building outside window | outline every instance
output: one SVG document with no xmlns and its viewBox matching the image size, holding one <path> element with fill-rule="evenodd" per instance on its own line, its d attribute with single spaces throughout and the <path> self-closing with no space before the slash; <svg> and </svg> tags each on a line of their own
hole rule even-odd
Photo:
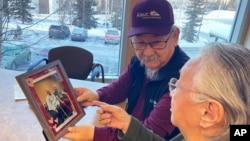
<svg viewBox="0 0 250 141">
<path fill-rule="evenodd" d="M 99 63 L 104 66 L 105 76 L 116 76 L 120 75 L 121 57 L 123 53 L 121 47 L 128 37 L 122 36 L 126 29 L 126 21 L 131 20 L 124 18 L 129 16 L 124 16 L 130 12 L 124 12 L 132 9 L 126 4 L 132 0 L 128 0 L 43 0 L 30 0 L 25 9 L 18 7 L 20 1 L 12 0 L 3 0 L 4 9 L 1 13 L 2 17 L 2 43 L 10 43 L 18 46 L 20 42 L 29 48 L 31 55 L 29 59 L 25 56 L 18 58 L 25 59 L 22 64 L 18 64 L 14 61 L 6 60 L 7 55 L 2 51 L 7 47 L 2 44 L 1 59 L 0 68 L 22 71 L 26 71 L 28 67 L 43 58 L 47 57 L 48 52 L 51 48 L 68 45 L 81 47 L 88 50 L 94 54 L 94 63 Z M 199 50 L 206 44 L 215 41 L 220 42 L 238 42 L 233 35 L 239 34 L 235 27 L 244 20 L 237 18 L 239 9 L 244 10 L 244 5 L 241 0 L 168 0 L 173 5 L 175 20 L 175 25 L 179 27 L 181 32 L 179 40 L 180 47 L 192 57 L 198 56 Z M 83 28 L 88 32 L 85 40 L 72 40 L 71 36 L 73 35 L 72 31 L 77 28 Z M 22 10 L 25 10 L 32 16 L 20 14 Z M 17 58 L 22 52 L 16 53 L 11 58 Z M 19 26 L 21 29 L 21 34 L 16 34 Z M 6 68 L 5 65 L 9 63 L 10 67 Z M 110 32 L 106 34 L 106 32 L 111 30 L 116 32 Z"/>
</svg>

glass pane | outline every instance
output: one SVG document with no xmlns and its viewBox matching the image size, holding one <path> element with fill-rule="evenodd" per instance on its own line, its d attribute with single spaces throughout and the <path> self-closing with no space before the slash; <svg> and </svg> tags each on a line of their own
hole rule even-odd
<svg viewBox="0 0 250 141">
<path fill-rule="evenodd" d="M 1 61 L 2 54 L 0 60 L 0 68 L 5 68 L 26 71 L 28 67 L 43 58 L 46 58 L 50 49 L 58 46 L 71 45 L 81 47 L 86 49 L 93 53 L 95 63 L 99 63 L 104 66 L 105 76 L 112 75 L 118 76 L 120 59 L 119 61 L 122 26 L 124 3 L 130 1 L 124 0 L 50 0 L 30 0 L 28 11 L 32 17 L 21 18 L 19 14 L 21 13 L 17 6 L 16 0 L 3 0 L 3 19 L 2 17 L 3 42 L 19 45 L 20 41 L 26 49 L 26 53 L 16 58 L 21 60 L 15 61 L 23 64 L 16 64 L 11 61 Z M 179 41 L 179 45 L 192 57 L 197 56 L 201 47 L 210 42 L 216 41 L 221 42 L 230 41 L 230 36 L 236 14 L 235 13 L 240 0 L 169 0 L 173 6 L 175 19 L 175 24 L 181 29 Z M 85 28 L 88 32 L 83 36 L 71 37 L 74 28 Z M 109 28 L 118 32 L 118 35 L 106 34 Z M 189 31 L 186 27 L 192 27 Z M 191 15 L 197 17 L 193 19 Z M 64 27 L 60 25 L 65 25 Z"/>
<path fill-rule="evenodd" d="M 69 45 L 76 46 L 86 49 L 92 53 L 94 57 L 94 63 L 98 63 L 102 64 L 104 68 L 105 76 L 110 75 L 118 75 L 118 68 L 120 49 L 120 38 L 122 21 L 122 17 L 124 6 L 123 0 L 30 0 L 28 4 L 31 8 L 25 8 L 32 16 L 27 15 L 23 18 L 19 14 L 21 10 L 16 5 L 23 1 L 9 0 L 4 1 L 5 13 L 4 18 L 10 20 L 4 21 L 3 28 L 4 35 L 3 38 L 3 42 L 7 43 L 16 44 L 16 42 L 23 42 L 31 53 L 31 59 L 26 59 L 28 54 L 22 55 L 21 59 L 28 60 L 26 61 L 19 61 L 23 64 L 16 64 L 18 62 L 13 60 L 18 57 L 13 56 L 14 59 L 7 62 L 2 63 L 1 68 L 20 70 L 21 71 L 26 71 L 28 67 L 42 59 L 47 57 L 49 50 L 56 47 Z M 16 65 L 12 68 L 12 63 Z M 112 33 L 107 33 L 108 30 Z"/>
<path fill-rule="evenodd" d="M 173 7 L 174 11 L 175 20 L 175 24 L 180 28 L 180 33 L 179 43 L 180 47 L 190 55 L 191 58 L 197 56 L 200 50 L 205 44 L 216 41 L 219 42 L 229 42 L 230 40 L 231 30 L 234 22 L 235 14 L 240 0 L 181 0 L 169 0 Z"/>
</svg>

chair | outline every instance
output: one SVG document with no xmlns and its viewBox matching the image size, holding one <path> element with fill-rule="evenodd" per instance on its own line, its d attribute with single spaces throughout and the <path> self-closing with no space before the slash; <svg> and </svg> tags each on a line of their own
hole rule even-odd
<svg viewBox="0 0 250 141">
<path fill-rule="evenodd" d="M 97 76 L 98 78 L 101 70 L 102 83 L 105 83 L 104 76 L 104 70 L 102 65 L 98 63 L 93 63 L 93 56 L 91 52 L 82 48 L 74 46 L 61 46 L 51 49 L 48 53 L 48 58 L 45 58 L 30 66 L 27 71 L 29 71 L 39 66 L 39 64 L 40 64 L 45 61 L 46 64 L 55 60 L 60 59 L 61 62 L 69 78 L 79 79 L 82 80 L 86 80 L 88 76 L 91 72 L 91 76 L 90 81 L 94 81 Z"/>
</svg>

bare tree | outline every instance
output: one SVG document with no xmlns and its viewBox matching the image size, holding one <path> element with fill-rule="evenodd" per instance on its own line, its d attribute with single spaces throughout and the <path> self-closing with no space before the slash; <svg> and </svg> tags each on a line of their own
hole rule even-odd
<svg viewBox="0 0 250 141">
<path fill-rule="evenodd" d="M 59 22 L 61 25 L 65 25 L 66 23 L 67 18 L 69 18 L 68 16 L 71 11 L 72 7 L 71 5 L 71 1 L 65 0 L 64 1 L 62 0 L 60 1 L 59 2 L 59 11 L 58 9 L 59 17 Z"/>
<path fill-rule="evenodd" d="M 12 5 L 13 7 L 13 1 L 11 0 L 0 0 L 0 69 L 2 65 L 2 55 L 3 57 L 2 50 L 2 42 L 6 40 L 7 40 L 7 35 L 9 31 L 8 24 L 12 15 L 10 8 Z"/>
</svg>

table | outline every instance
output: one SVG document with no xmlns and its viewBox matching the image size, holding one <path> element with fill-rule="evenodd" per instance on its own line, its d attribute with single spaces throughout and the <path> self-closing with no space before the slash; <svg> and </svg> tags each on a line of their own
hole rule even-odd
<svg viewBox="0 0 250 141">
<path fill-rule="evenodd" d="M 0 140 L 3 141 L 43 141 L 45 140 L 42 134 L 42 129 L 35 115 L 29 107 L 27 100 L 15 101 L 14 94 L 14 86 L 18 84 L 15 79 L 15 76 L 20 74 L 24 72 L 0 69 L 0 109 Z M 86 114 L 77 124 L 81 124 L 88 123 L 96 125 L 101 125 L 98 123 L 96 111 L 97 107 L 86 107 L 85 110 Z M 95 82 L 70 79 L 71 83 L 72 83 L 73 87 L 84 86 L 89 88 L 95 90 L 108 84 Z M 65 140 L 64 138 L 60 140 Z"/>
</svg>

